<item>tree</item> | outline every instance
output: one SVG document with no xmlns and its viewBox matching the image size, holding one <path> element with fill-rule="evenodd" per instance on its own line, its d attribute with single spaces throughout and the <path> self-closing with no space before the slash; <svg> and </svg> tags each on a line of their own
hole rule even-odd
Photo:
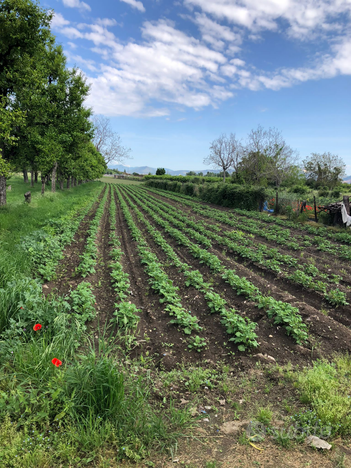
<svg viewBox="0 0 351 468">
<path fill-rule="evenodd" d="M 265 131 L 262 126 L 258 126 L 257 129 L 251 131 L 248 136 L 247 142 L 243 150 L 243 156 L 238 166 L 246 181 L 261 184 L 271 183 L 279 187 L 284 179 L 289 175 L 290 171 L 296 163 L 297 156 L 295 151 L 287 144 L 282 136 L 281 132 L 274 128 L 270 128 Z"/>
<path fill-rule="evenodd" d="M 22 112 L 11 108 L 6 97 L 0 97 L 0 141 L 2 145 L 0 143 L 0 206 L 5 205 L 6 203 L 6 180 L 9 176 L 11 171 L 11 164 L 3 158 L 2 153 L 5 145 L 12 146 L 17 144 L 18 137 L 15 136 L 14 132 L 14 128 L 19 125 L 23 124 L 26 115 Z"/>
<path fill-rule="evenodd" d="M 50 22 L 53 14 L 42 9 L 36 3 L 26 0 L 1 0 L 0 5 L 0 104 L 2 110 L 1 117 L 7 126 L 7 131 L 0 131 L 0 149 L 3 171 L 0 175 L 0 204 L 6 204 L 6 179 L 10 161 L 12 164 L 13 143 L 16 138 L 13 133 L 16 127 L 24 125 L 23 119 L 24 115 L 17 113 L 17 118 L 20 114 L 22 118 L 18 121 L 12 107 L 18 91 L 25 88 L 30 83 L 37 82 L 37 74 L 36 59 L 40 57 L 46 45 L 54 39 L 50 31 Z M 15 117 L 17 121 L 15 126 L 7 124 Z"/>
<path fill-rule="evenodd" d="M 98 152 L 102 154 L 106 164 L 108 164 L 113 161 L 117 163 L 123 163 L 127 159 L 131 159 L 130 152 L 131 150 L 122 146 L 121 138 L 119 134 L 113 131 L 110 125 L 110 121 L 105 117 L 101 115 L 93 117 L 94 132 L 93 143 Z"/>
<path fill-rule="evenodd" d="M 163 168 L 157 168 L 156 173 L 156 175 L 165 175 L 166 173 L 165 169 Z"/>
<path fill-rule="evenodd" d="M 225 182 L 226 175 L 226 171 L 232 166 L 236 171 L 240 160 L 241 154 L 241 147 L 240 143 L 236 139 L 235 134 L 231 133 L 228 138 L 224 133 L 217 139 L 212 141 L 210 148 L 210 153 L 203 161 L 204 164 L 213 166 L 213 168 L 221 168 L 223 173 L 223 182 Z"/>
<path fill-rule="evenodd" d="M 310 184 L 313 183 L 316 187 L 323 186 L 335 187 L 336 184 L 341 181 L 345 173 L 346 166 L 343 160 L 339 156 L 331 154 L 329 151 L 322 154 L 314 153 L 302 161 L 307 180 Z"/>
<path fill-rule="evenodd" d="M 196 172 L 192 171 L 188 171 L 190 172 L 186 173 L 186 176 L 196 176 Z"/>
</svg>

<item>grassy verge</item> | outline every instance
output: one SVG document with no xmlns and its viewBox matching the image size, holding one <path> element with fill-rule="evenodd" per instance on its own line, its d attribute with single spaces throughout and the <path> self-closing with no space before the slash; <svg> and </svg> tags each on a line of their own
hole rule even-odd
<svg viewBox="0 0 351 468">
<path fill-rule="evenodd" d="M 114 179 L 112 175 L 112 177 L 103 177 L 99 180 L 105 183 L 112 183 L 124 185 L 137 185 L 144 184 L 144 182 L 135 180 L 121 179 Z"/>
</svg>

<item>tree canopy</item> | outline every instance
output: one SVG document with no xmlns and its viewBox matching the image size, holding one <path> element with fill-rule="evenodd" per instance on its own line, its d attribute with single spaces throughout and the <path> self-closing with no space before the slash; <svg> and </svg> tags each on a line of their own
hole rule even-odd
<svg viewBox="0 0 351 468">
<path fill-rule="evenodd" d="M 346 166 L 344 162 L 339 156 L 331 154 L 329 151 L 322 154 L 313 153 L 308 157 L 303 160 L 303 166 L 306 173 L 307 182 L 317 187 L 326 186 L 331 188 L 336 186 L 338 182 L 342 181 L 342 178 L 345 174 Z"/>
<path fill-rule="evenodd" d="M 92 143 L 94 135 L 94 126 L 91 120 L 92 111 L 83 105 L 90 89 L 82 74 L 76 69 L 68 69 L 62 47 L 57 45 L 50 29 L 50 24 L 53 13 L 42 8 L 36 3 L 30 0 L 3 0 L 0 4 L 0 169 L 1 186 L 0 204 L 6 204 L 6 184 L 3 180 L 8 177 L 10 170 L 21 170 L 41 173 L 42 183 L 51 178 L 54 192 L 56 177 L 62 182 L 63 178 L 78 180 L 93 179 L 101 176 L 106 168 L 105 160 Z"/>
</svg>

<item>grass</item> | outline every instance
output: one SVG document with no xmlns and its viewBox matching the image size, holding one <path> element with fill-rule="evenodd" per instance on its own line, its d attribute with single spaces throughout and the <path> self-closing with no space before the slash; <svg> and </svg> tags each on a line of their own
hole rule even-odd
<svg viewBox="0 0 351 468">
<path fill-rule="evenodd" d="M 125 179 L 114 179 L 112 175 L 111 177 L 103 177 L 100 179 L 98 179 L 102 182 L 107 183 L 111 183 L 125 185 L 139 185 L 145 183 L 142 181 L 131 180 Z"/>
<path fill-rule="evenodd" d="M 50 219 L 58 219 L 74 207 L 80 205 L 88 197 L 102 189 L 102 184 L 98 182 L 90 182 L 70 189 L 58 190 L 56 193 L 46 192 L 43 197 L 40 192 L 40 184 L 35 184 L 31 204 L 24 203 L 23 193 L 30 189 L 29 184 L 24 184 L 19 176 L 13 176 L 10 180 L 12 187 L 12 191 L 8 192 L 7 205 L 0 207 L 0 258 L 6 258 L 8 268 L 13 268 L 17 276 L 19 272 L 30 275 L 30 267 L 28 259 L 17 247 L 23 237 L 45 226 Z"/>
<path fill-rule="evenodd" d="M 297 384 L 301 394 L 302 401 L 310 405 L 323 425 L 329 425 L 333 427 L 333 430 L 343 435 L 351 435 L 351 429 L 351 357 L 347 355 L 335 357 L 331 363 L 326 360 L 320 360 L 314 363 L 313 368 L 307 369 L 298 374 L 297 380 Z"/>
</svg>

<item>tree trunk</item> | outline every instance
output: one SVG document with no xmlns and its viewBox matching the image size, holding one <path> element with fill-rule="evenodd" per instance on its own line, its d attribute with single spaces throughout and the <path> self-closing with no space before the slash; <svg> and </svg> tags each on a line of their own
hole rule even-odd
<svg viewBox="0 0 351 468">
<path fill-rule="evenodd" d="M 23 169 L 23 171 L 24 183 L 28 183 L 28 173 L 26 169 Z"/>
<path fill-rule="evenodd" d="M 60 180 L 60 189 L 63 190 L 64 188 L 64 181 L 62 177 Z"/>
<path fill-rule="evenodd" d="M 70 177 L 68 177 L 67 180 L 67 189 L 71 188 L 70 187 Z"/>
<path fill-rule="evenodd" d="M 44 178 L 42 175 L 41 180 L 42 186 L 41 190 L 41 194 L 44 195 L 45 189 L 45 185 L 46 179 L 45 175 Z"/>
<path fill-rule="evenodd" d="M 78 179 L 74 178 L 74 186 L 77 186 L 77 180 Z"/>
<path fill-rule="evenodd" d="M 35 183 L 38 183 L 38 173 L 39 172 L 35 171 Z"/>
<path fill-rule="evenodd" d="M 34 173 L 32 169 L 31 174 L 31 187 L 34 187 Z"/>
<path fill-rule="evenodd" d="M 4 176 L 0 176 L 0 206 L 5 205 L 6 205 L 6 179 Z"/>
<path fill-rule="evenodd" d="M 52 171 L 51 184 L 51 190 L 52 192 L 56 192 L 56 181 L 57 165 L 57 161 L 55 161 L 54 166 Z"/>
</svg>

